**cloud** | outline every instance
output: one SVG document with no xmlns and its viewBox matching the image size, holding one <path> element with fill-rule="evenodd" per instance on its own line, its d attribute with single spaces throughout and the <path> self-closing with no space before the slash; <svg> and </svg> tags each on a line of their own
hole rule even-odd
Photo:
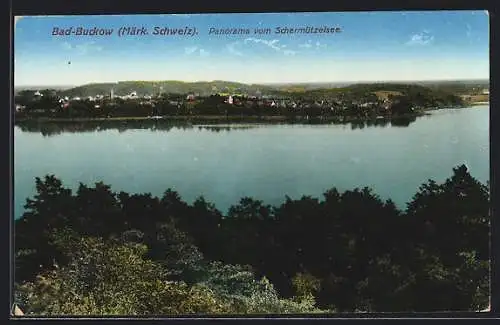
<svg viewBox="0 0 500 325">
<path fill-rule="evenodd" d="M 66 50 L 70 50 L 72 49 L 72 45 L 70 43 L 66 42 L 65 42 L 63 44 L 62 42 L 62 47 Z"/>
<path fill-rule="evenodd" d="M 191 15 L 189 14 L 166 14 L 161 16 L 171 16 L 181 18 L 191 18 Z"/>
<path fill-rule="evenodd" d="M 282 48 L 278 45 L 279 41 L 279 40 L 276 39 L 272 40 L 267 40 L 255 38 L 248 38 L 244 40 L 245 45 L 246 44 L 249 42 L 251 42 L 263 44 L 277 51 L 280 51 L 281 49 Z"/>
<path fill-rule="evenodd" d="M 236 47 L 242 43 L 238 41 L 237 42 L 233 42 L 226 45 L 226 48 L 229 52 L 230 53 L 237 56 L 243 56 L 243 53 L 239 50 Z"/>
<path fill-rule="evenodd" d="M 287 56 L 295 55 L 298 52 L 288 49 L 287 50 L 287 45 L 283 44 L 279 44 L 279 40 L 276 39 L 272 40 L 268 40 L 256 38 L 251 37 L 246 39 L 243 41 L 238 41 L 227 44 L 226 48 L 230 54 L 237 56 L 244 56 L 244 54 L 240 47 L 243 45 L 256 44 L 260 44 L 264 45 L 277 52 L 282 53 Z"/>
<path fill-rule="evenodd" d="M 315 43 L 317 49 L 324 48 L 326 48 L 326 44 L 322 43 L 318 41 L 317 40 L 316 45 Z"/>
<path fill-rule="evenodd" d="M 201 48 L 198 48 L 198 46 L 194 46 L 190 47 L 186 47 L 185 50 L 185 54 L 187 55 L 191 55 L 198 54 L 203 57 L 209 56 L 210 54 L 209 52 Z"/>
<path fill-rule="evenodd" d="M 304 48 L 312 48 L 312 46 L 313 46 L 311 41 L 308 41 L 308 42 L 301 44 L 299 44 L 299 47 Z"/>
<path fill-rule="evenodd" d="M 313 48 L 313 47 L 317 49 L 326 48 L 326 44 L 322 43 L 318 41 L 317 40 L 314 44 L 311 40 L 309 40 L 305 43 L 297 45 L 301 48 L 309 48 L 307 49 Z"/>
<path fill-rule="evenodd" d="M 200 49 L 199 52 L 200 56 L 205 57 L 209 56 L 210 54 L 209 52 L 203 49 Z"/>
<path fill-rule="evenodd" d="M 434 36 L 433 36 L 427 31 L 421 31 L 423 32 L 412 35 L 410 39 L 406 44 L 409 45 L 426 45 L 430 43 L 434 40 Z"/>
<path fill-rule="evenodd" d="M 190 47 L 186 47 L 185 50 L 185 54 L 189 55 L 194 53 L 198 48 L 197 46 L 194 46 Z"/>
<path fill-rule="evenodd" d="M 154 14 L 155 17 L 170 18 L 174 17 L 177 18 L 182 18 L 186 19 L 191 18 L 192 15 L 190 14 L 173 14 L 169 13 L 171 14 Z"/>
<path fill-rule="evenodd" d="M 88 42 L 76 45 L 75 47 L 79 53 L 85 54 L 92 51 L 101 51 L 102 49 L 102 47 L 100 46 L 96 46 L 94 41 L 89 41 L 91 42 Z"/>
<path fill-rule="evenodd" d="M 471 37 L 472 31 L 470 24 L 467 23 L 466 26 L 466 35 L 467 37 Z"/>
<path fill-rule="evenodd" d="M 90 52 L 97 52 L 102 50 L 103 48 L 100 46 L 95 45 L 95 41 L 90 41 L 84 43 L 73 45 L 68 42 L 64 42 L 60 45 L 62 46 L 64 50 L 70 51 L 74 51 L 79 54 L 84 55 L 89 53 Z"/>
<path fill-rule="evenodd" d="M 279 44 L 279 40 L 276 39 L 272 40 L 267 40 L 255 38 L 248 38 L 244 40 L 244 43 L 247 44 L 251 42 L 254 43 L 262 44 L 278 52 L 280 52 L 287 56 L 295 55 L 298 52 L 291 50 L 287 49 L 286 50 L 287 46 L 283 44 Z"/>
</svg>

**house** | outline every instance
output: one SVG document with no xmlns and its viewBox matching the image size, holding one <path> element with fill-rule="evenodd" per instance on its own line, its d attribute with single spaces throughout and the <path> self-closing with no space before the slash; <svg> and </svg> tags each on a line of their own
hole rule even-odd
<svg viewBox="0 0 500 325">
<path fill-rule="evenodd" d="M 483 89 L 482 94 L 485 95 L 489 95 L 489 89 Z"/>
</svg>

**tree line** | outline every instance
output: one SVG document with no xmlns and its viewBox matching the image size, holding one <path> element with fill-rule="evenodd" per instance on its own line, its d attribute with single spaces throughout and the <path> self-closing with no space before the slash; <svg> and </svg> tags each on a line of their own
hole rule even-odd
<svg viewBox="0 0 500 325">
<path fill-rule="evenodd" d="M 489 300 L 489 233 L 490 229 L 489 188 L 472 177 L 465 166 L 457 166 L 450 177 L 441 183 L 430 180 L 422 185 L 403 211 L 390 200 L 383 200 L 367 187 L 341 192 L 333 187 L 320 198 L 305 196 L 299 199 L 286 198 L 280 206 L 271 206 L 253 198 L 243 198 L 224 214 L 202 197 L 189 204 L 183 201 L 178 192 L 168 189 L 161 197 L 112 191 L 110 186 L 100 183 L 90 186 L 82 184 L 73 192 L 52 174 L 36 180 L 37 194 L 26 202 L 26 212 L 15 223 L 16 300 L 28 314 L 65 315 L 201 314 L 316 313 L 358 311 L 394 312 L 400 311 L 477 310 L 487 308 Z"/>
<path fill-rule="evenodd" d="M 234 104 L 228 103 L 226 96 L 214 95 L 200 97 L 194 100 L 187 100 L 185 95 L 175 94 L 165 94 L 151 101 L 138 100 L 126 100 L 119 98 L 112 99 L 71 101 L 66 105 L 61 104 L 55 92 L 48 90 L 43 90 L 44 96 L 35 99 L 31 96 L 29 91 L 21 91 L 15 98 L 15 103 L 24 106 L 23 110 L 16 113 L 17 117 L 43 116 L 56 118 L 83 117 L 91 118 L 106 117 L 143 117 L 159 115 L 164 116 L 202 116 L 206 115 L 225 116 L 286 116 L 290 118 L 303 116 L 318 117 L 341 117 L 374 118 L 378 116 L 394 116 L 410 114 L 414 114 L 416 110 L 422 110 L 430 108 L 460 107 L 466 104 L 459 96 L 443 91 L 415 85 L 382 84 L 368 85 L 361 84 L 345 88 L 329 89 L 317 89 L 304 92 L 284 93 L 268 100 L 251 99 L 246 96 L 234 96 Z M 386 89 L 395 89 L 394 93 L 384 100 L 378 97 L 374 92 Z"/>
<path fill-rule="evenodd" d="M 279 121 L 257 119 L 253 120 L 245 119 L 231 119 L 231 125 L 220 126 L 221 119 L 212 120 L 196 119 L 174 121 L 170 120 L 117 120 L 109 119 L 107 120 L 87 121 L 83 122 L 71 121 L 47 121 L 42 123 L 30 120 L 17 122 L 15 126 L 24 132 L 35 132 L 40 133 L 45 136 L 51 136 L 66 133 L 97 132 L 101 132 L 109 130 L 118 130 L 118 132 L 124 132 L 133 129 L 138 129 L 168 132 L 172 130 L 190 130 L 195 129 L 214 132 L 226 132 L 243 130 L 258 127 L 257 123 L 264 121 L 268 124 L 273 123 L 302 124 L 322 124 L 326 122 L 312 119 L 306 121 L 302 120 L 277 120 Z M 348 125 L 354 130 L 359 129 L 375 127 L 406 127 L 416 121 L 416 117 L 403 117 L 396 119 L 355 120 L 348 122 L 339 122 L 339 124 Z M 244 124 L 239 124 L 239 122 L 244 122 Z"/>
</svg>

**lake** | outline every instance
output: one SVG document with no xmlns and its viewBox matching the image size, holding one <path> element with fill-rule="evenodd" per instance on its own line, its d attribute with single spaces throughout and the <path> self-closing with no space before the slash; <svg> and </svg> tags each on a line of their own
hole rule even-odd
<svg viewBox="0 0 500 325">
<path fill-rule="evenodd" d="M 168 187 L 178 191 L 185 201 L 190 202 L 202 195 L 224 213 L 243 196 L 250 196 L 270 204 L 278 204 L 284 201 L 286 195 L 296 199 L 304 195 L 320 197 L 325 190 L 334 187 L 344 190 L 368 186 L 384 199 L 390 198 L 403 209 L 423 182 L 431 178 L 439 182 L 452 175 L 452 167 L 466 163 L 472 175 L 484 183 L 489 179 L 489 105 L 470 108 L 438 110 L 407 124 L 381 122 L 374 124 L 310 125 L 288 124 L 254 125 L 250 127 L 195 127 L 97 128 L 85 131 L 85 127 L 73 128 L 70 132 L 58 129 L 57 125 L 27 129 L 16 126 L 14 132 L 14 167 L 15 219 L 22 215 L 26 198 L 35 195 L 35 177 L 53 174 L 62 180 L 65 186 L 76 189 L 80 182 L 90 185 L 98 181 L 111 185 L 113 190 L 134 193 L 150 192 L 160 197 Z"/>
</svg>

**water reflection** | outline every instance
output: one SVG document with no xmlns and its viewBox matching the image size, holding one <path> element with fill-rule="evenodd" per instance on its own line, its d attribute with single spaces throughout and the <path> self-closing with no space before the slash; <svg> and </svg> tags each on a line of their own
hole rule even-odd
<svg viewBox="0 0 500 325">
<path fill-rule="evenodd" d="M 196 123 L 181 121 L 153 120 L 125 120 L 121 121 L 113 120 L 89 121 L 60 121 L 56 122 L 40 121 L 28 121 L 18 122 L 14 125 L 24 132 L 31 132 L 40 133 L 44 136 L 52 136 L 64 133 L 72 133 L 95 132 L 110 130 L 116 130 L 121 133 L 129 130 L 138 129 L 167 132 L 174 129 L 181 130 L 187 130 L 196 129 L 200 131 L 225 132 L 249 129 L 258 127 L 264 124 L 282 124 L 315 125 L 326 125 L 330 124 L 348 126 L 353 130 L 368 127 L 407 127 L 417 119 L 417 117 L 403 117 L 395 119 L 377 119 L 342 122 L 325 122 L 312 120 L 304 122 L 272 122 L 268 121 L 257 123 L 253 122 L 237 123 L 221 125 L 220 122 L 200 121 Z"/>
<path fill-rule="evenodd" d="M 391 122 L 391 126 L 396 127 L 408 127 L 411 123 L 415 121 L 417 119 L 414 117 L 403 117 L 401 118 L 392 120 Z"/>
</svg>

